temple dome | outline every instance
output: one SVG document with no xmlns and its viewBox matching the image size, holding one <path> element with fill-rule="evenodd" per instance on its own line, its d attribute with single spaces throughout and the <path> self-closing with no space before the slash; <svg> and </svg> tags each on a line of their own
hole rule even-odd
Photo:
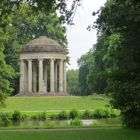
<svg viewBox="0 0 140 140">
<path fill-rule="evenodd" d="M 55 52 L 66 53 L 66 51 L 63 46 L 60 45 L 60 44 L 53 40 L 48 38 L 45 36 L 39 36 L 41 37 L 32 40 L 28 43 L 21 49 L 21 53 L 24 52 Z"/>
</svg>

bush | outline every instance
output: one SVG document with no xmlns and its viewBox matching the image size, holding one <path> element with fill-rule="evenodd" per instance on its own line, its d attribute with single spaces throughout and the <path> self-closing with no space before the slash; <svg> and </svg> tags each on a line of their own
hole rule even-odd
<svg viewBox="0 0 140 140">
<path fill-rule="evenodd" d="M 70 122 L 70 125 L 73 126 L 82 126 L 83 125 L 82 121 L 78 118 L 74 118 L 76 119 L 72 119 Z"/>
<path fill-rule="evenodd" d="M 38 120 L 38 116 L 37 115 L 33 115 L 32 117 L 31 115 L 31 119 L 35 121 L 36 120 Z"/>
<path fill-rule="evenodd" d="M 21 119 L 24 120 L 29 117 L 26 115 L 28 114 L 22 114 Z"/>
<path fill-rule="evenodd" d="M 111 119 L 112 118 L 116 118 L 117 117 L 120 115 L 118 111 L 114 109 L 111 109 L 110 114 Z"/>
<path fill-rule="evenodd" d="M 11 117 L 12 121 L 20 121 L 22 118 L 21 112 L 17 111 L 14 111 L 12 115 L 12 119 Z"/>
<path fill-rule="evenodd" d="M 9 113 L 1 113 L 0 115 L 0 119 L 2 123 L 2 125 L 7 126 L 11 121 L 11 117 Z"/>
<path fill-rule="evenodd" d="M 104 112 L 104 118 L 110 118 L 111 114 L 111 111 L 109 109 L 105 109 L 103 110 Z"/>
<path fill-rule="evenodd" d="M 107 109 L 97 109 L 93 112 L 93 116 L 96 118 L 109 118 L 110 116 L 110 111 Z"/>
<path fill-rule="evenodd" d="M 56 120 L 58 116 L 57 114 L 52 114 L 48 116 L 50 117 L 49 118 L 52 120 Z"/>
<path fill-rule="evenodd" d="M 83 119 L 88 119 L 92 118 L 92 112 L 88 111 L 90 110 L 85 110 L 81 116 Z"/>
<path fill-rule="evenodd" d="M 77 110 L 71 110 L 69 113 L 69 117 L 70 119 L 74 119 L 79 117 L 79 114 Z"/>
<path fill-rule="evenodd" d="M 46 120 L 46 112 L 42 112 L 38 114 L 38 120 L 42 120 L 40 121 Z"/>
<path fill-rule="evenodd" d="M 57 119 L 64 120 L 68 119 L 68 117 L 69 117 L 67 112 L 66 111 L 62 111 L 57 115 Z"/>
</svg>

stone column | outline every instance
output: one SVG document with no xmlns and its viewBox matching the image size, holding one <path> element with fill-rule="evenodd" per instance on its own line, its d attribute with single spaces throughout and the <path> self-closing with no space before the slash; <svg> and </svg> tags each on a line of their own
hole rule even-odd
<svg viewBox="0 0 140 140">
<path fill-rule="evenodd" d="M 51 59 L 50 62 L 50 92 L 54 92 L 54 59 Z"/>
<path fill-rule="evenodd" d="M 33 92 L 37 92 L 37 67 L 35 61 L 33 64 Z"/>
<path fill-rule="evenodd" d="M 47 92 L 47 62 L 45 60 L 44 65 L 44 78 L 45 88 L 45 92 Z"/>
<path fill-rule="evenodd" d="M 61 59 L 59 65 L 59 92 L 63 92 L 63 59 Z"/>
<path fill-rule="evenodd" d="M 55 73 L 55 90 L 57 93 L 57 89 L 58 77 L 58 64 L 56 60 L 55 67 L 55 71 L 54 69 Z"/>
<path fill-rule="evenodd" d="M 43 92 L 43 59 L 39 59 L 39 92 Z"/>
<path fill-rule="evenodd" d="M 25 79 L 24 81 L 25 74 L 24 69 L 24 60 L 20 60 L 20 75 L 21 73 L 20 80 L 20 93 L 23 93 L 24 91 L 24 83 Z"/>
<path fill-rule="evenodd" d="M 63 69 L 64 75 L 64 81 L 63 86 L 64 84 L 63 88 L 64 86 L 64 93 L 68 92 L 67 91 L 66 87 L 67 89 L 67 85 L 66 81 L 67 83 L 66 76 L 66 61 L 64 61 L 64 65 Z"/>
<path fill-rule="evenodd" d="M 28 68 L 27 64 L 28 66 L 28 61 L 25 61 L 24 64 L 24 88 L 25 92 L 28 92 Z"/>
<path fill-rule="evenodd" d="M 30 60 L 32 59 L 28 60 L 28 92 L 30 92 L 31 94 L 32 90 L 32 60 Z"/>
</svg>

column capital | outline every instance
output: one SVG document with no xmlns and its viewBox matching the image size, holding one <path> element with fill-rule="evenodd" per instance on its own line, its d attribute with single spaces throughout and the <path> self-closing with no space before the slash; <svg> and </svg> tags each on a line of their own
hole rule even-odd
<svg viewBox="0 0 140 140">
<path fill-rule="evenodd" d="M 24 62 L 24 59 L 20 59 L 20 62 Z"/>
<path fill-rule="evenodd" d="M 39 58 L 38 61 L 43 61 L 44 59 L 43 58 Z"/>
<path fill-rule="evenodd" d="M 32 61 L 32 59 L 27 59 L 27 61 Z"/>
<path fill-rule="evenodd" d="M 59 59 L 59 62 L 64 62 L 65 59 L 61 58 L 63 59 Z"/>
<path fill-rule="evenodd" d="M 50 58 L 50 61 L 55 61 L 55 58 Z"/>
</svg>

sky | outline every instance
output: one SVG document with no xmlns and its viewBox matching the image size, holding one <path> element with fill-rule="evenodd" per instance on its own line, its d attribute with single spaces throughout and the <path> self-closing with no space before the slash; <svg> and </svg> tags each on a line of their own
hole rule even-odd
<svg viewBox="0 0 140 140">
<path fill-rule="evenodd" d="M 74 25 L 72 26 L 68 26 L 67 28 L 67 32 L 68 46 L 69 52 L 68 56 L 70 57 L 70 65 L 68 65 L 68 69 L 76 69 L 78 68 L 77 61 L 81 56 L 82 55 L 89 51 L 89 49 L 91 49 L 93 45 L 94 44 L 95 44 L 97 39 L 96 30 L 88 31 L 87 28 L 90 24 L 91 25 L 96 19 L 97 18 L 92 16 L 93 11 L 97 11 L 101 6 L 103 6 L 106 1 L 107 0 L 82 0 L 81 6 L 77 9 L 74 19 Z"/>
</svg>

